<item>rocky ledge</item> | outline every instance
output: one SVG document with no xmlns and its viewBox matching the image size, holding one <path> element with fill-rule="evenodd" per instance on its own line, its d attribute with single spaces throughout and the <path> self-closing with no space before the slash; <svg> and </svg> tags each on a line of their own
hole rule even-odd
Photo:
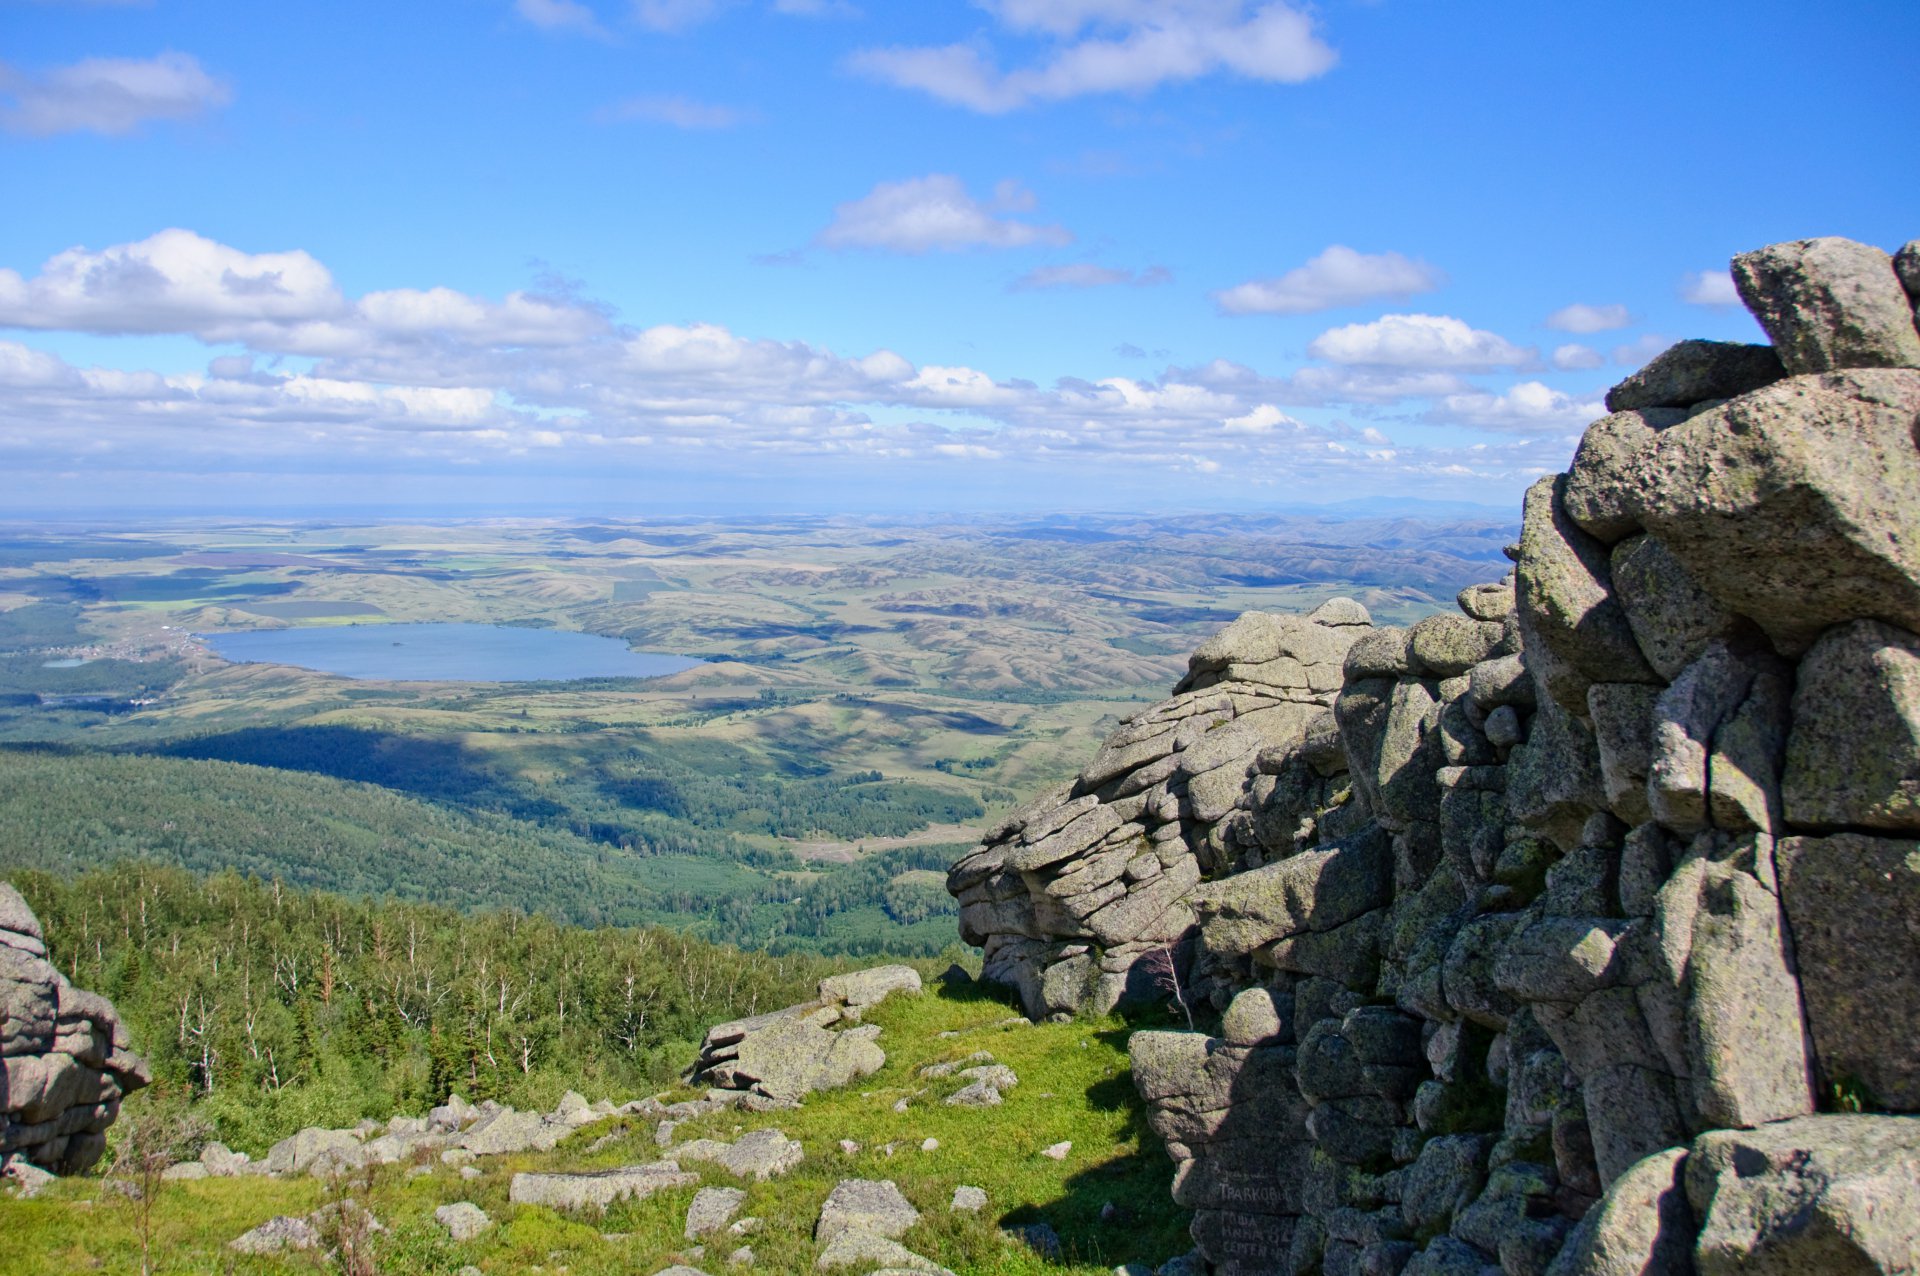
<svg viewBox="0 0 1920 1276">
<path fill-rule="evenodd" d="M 0 881 L 0 1174 L 8 1174 L 16 1161 L 57 1173 L 78 1173 L 97 1162 L 106 1148 L 105 1132 L 117 1116 L 123 1096 L 150 1083 L 147 1064 L 130 1052 L 131 1038 L 106 998 L 74 987 L 48 961 L 41 924 L 13 886 Z"/>
<path fill-rule="evenodd" d="M 1344 599 L 1303 618 L 1248 613 L 1196 652 L 1172 698 L 1123 725 L 1074 783 L 1021 809 L 950 871 L 963 933 L 1036 1019 L 1173 994 L 1216 1030 L 1135 1034 L 1134 1080 L 1175 1163 L 1173 1197 L 1196 1212 L 1187 1271 L 1387 1276 L 1600 1276 L 1614 1273 L 1920 1271 L 1920 737 L 1920 240 L 1895 255 L 1838 238 L 1775 245 L 1734 259 L 1733 277 L 1772 345 L 1683 341 L 1611 391 L 1569 469 L 1528 491 L 1513 574 L 1408 629 L 1381 627 Z"/>
</svg>

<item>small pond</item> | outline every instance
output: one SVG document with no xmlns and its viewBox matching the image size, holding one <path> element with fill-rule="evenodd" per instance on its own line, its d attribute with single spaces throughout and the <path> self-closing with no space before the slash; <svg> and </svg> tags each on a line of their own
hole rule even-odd
<svg viewBox="0 0 1920 1276">
<path fill-rule="evenodd" d="M 683 656 L 632 651 L 623 640 L 581 633 L 485 624 L 429 623 L 306 627 L 199 636 L 216 654 L 231 662 L 284 664 L 352 678 L 397 681 L 540 681 L 611 677 L 646 678 L 677 672 L 703 663 Z"/>
</svg>

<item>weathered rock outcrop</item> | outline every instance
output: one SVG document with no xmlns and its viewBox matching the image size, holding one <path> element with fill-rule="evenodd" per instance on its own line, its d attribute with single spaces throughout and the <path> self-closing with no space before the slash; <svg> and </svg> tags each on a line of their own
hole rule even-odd
<svg viewBox="0 0 1920 1276">
<path fill-rule="evenodd" d="M 911 967 L 894 964 L 825 978 L 818 986 L 816 1000 L 712 1027 L 706 1034 L 693 1072 L 696 1081 L 725 1090 L 749 1091 L 773 1101 L 791 1103 L 813 1090 L 835 1088 L 877 1071 L 886 1061 L 877 1041 L 879 1026 L 859 1023 L 865 1010 L 895 992 L 916 994 L 922 989 L 918 973 Z"/>
<path fill-rule="evenodd" d="M 1219 1273 L 1526 1274 L 1920 1270 L 1920 693 L 1920 248 L 1899 256 L 1832 238 L 1775 246 L 1735 259 L 1735 281 L 1774 345 L 1683 342 L 1614 389 L 1567 472 L 1529 491 L 1513 577 L 1463 592 L 1457 613 L 1383 629 L 1345 600 L 1301 618 L 1248 614 L 1200 649 L 1173 698 L 1124 724 L 1075 782 L 1012 816 L 949 874 L 964 934 L 1037 1019 L 1171 992 L 1220 1017 L 1216 1032 L 1136 1032 L 1134 1080 L 1175 1163 L 1174 1198 L 1194 1210 L 1198 1251 Z"/>
<path fill-rule="evenodd" d="M 146 1063 L 131 1052 L 131 1037 L 110 1003 L 97 994 L 77 989 L 48 961 L 41 924 L 13 886 L 0 881 L 0 1171 L 14 1157 L 58 1173 L 76 1173 L 94 1165 L 106 1148 L 105 1132 L 117 1117 L 123 1096 L 150 1083 Z"/>
</svg>

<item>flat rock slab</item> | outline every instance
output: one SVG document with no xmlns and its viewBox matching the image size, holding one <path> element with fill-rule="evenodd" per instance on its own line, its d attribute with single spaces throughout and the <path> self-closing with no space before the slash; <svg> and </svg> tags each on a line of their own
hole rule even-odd
<svg viewBox="0 0 1920 1276">
<path fill-rule="evenodd" d="M 896 1240 L 919 1221 L 920 1215 L 892 1181 L 879 1181 L 847 1179 L 838 1183 L 824 1202 L 815 1227 L 815 1240 L 829 1241 L 844 1230 L 857 1229 Z"/>
<path fill-rule="evenodd" d="M 684 1238 L 691 1240 L 726 1227 L 744 1201 L 746 1194 L 743 1190 L 723 1187 L 707 1187 L 701 1189 L 695 1196 L 689 1207 L 684 1226 Z"/>
<path fill-rule="evenodd" d="M 517 1173 L 512 1180 L 508 1199 L 515 1204 L 538 1204 L 564 1210 L 594 1209 L 602 1211 L 617 1200 L 643 1200 L 660 1190 L 698 1183 L 698 1175 L 681 1170 L 675 1161 L 662 1161 L 642 1165 L 587 1173 Z"/>
<path fill-rule="evenodd" d="M 864 1007 L 876 1004 L 895 992 L 918 994 L 922 987 L 920 976 L 913 967 L 902 965 L 890 965 L 828 977 L 818 984 L 818 995 L 821 1002 L 837 1002 L 854 1007 Z"/>
</svg>

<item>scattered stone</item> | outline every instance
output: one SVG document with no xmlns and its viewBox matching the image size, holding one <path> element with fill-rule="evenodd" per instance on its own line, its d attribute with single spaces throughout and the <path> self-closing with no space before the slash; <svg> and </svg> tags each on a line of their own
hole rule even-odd
<svg viewBox="0 0 1920 1276">
<path fill-rule="evenodd" d="M 1058 1262 L 1062 1254 L 1062 1245 L 1058 1232 L 1049 1224 L 1042 1222 L 1007 1226 L 1002 1229 L 1009 1239 L 1029 1249 L 1048 1262 Z"/>
<path fill-rule="evenodd" d="M 239 1253 L 254 1255 L 279 1253 L 288 1250 L 305 1250 L 314 1248 L 321 1243 L 320 1233 L 307 1218 L 289 1216 L 276 1216 L 229 1242 L 227 1247 Z"/>
<path fill-rule="evenodd" d="M 751 1267 L 756 1264 L 756 1254 L 750 1246 L 740 1246 L 728 1254 L 727 1261 L 729 1265 Z"/>
<path fill-rule="evenodd" d="M 1920 635 L 1873 620 L 1860 620 L 1827 630 L 1800 661 L 1782 787 L 1787 817 L 1793 824 L 1817 828 L 1852 827 L 1920 833 Z"/>
<path fill-rule="evenodd" d="M 434 1212 L 434 1218 L 447 1232 L 454 1241 L 463 1242 L 474 1238 L 492 1226 L 494 1221 L 478 1206 L 470 1202 L 463 1201 L 438 1207 Z"/>
<path fill-rule="evenodd" d="M 868 1232 L 896 1240 L 919 1221 L 920 1215 L 893 1182 L 847 1179 L 839 1182 L 828 1196 L 817 1219 L 814 1233 L 816 1241 L 827 1241 L 842 1232 L 850 1229 Z"/>
<path fill-rule="evenodd" d="M 643 1200 L 660 1190 L 698 1183 L 698 1175 L 681 1170 L 675 1161 L 662 1161 L 635 1166 L 581 1173 L 516 1173 L 510 1183 L 509 1200 L 516 1204 L 539 1204 L 562 1210 L 604 1209 L 617 1200 Z"/>
<path fill-rule="evenodd" d="M 988 1202 L 988 1197 L 985 1191 L 977 1187 L 962 1185 L 955 1188 L 949 1210 L 956 1212 L 975 1212 L 984 1208 Z"/>
<path fill-rule="evenodd" d="M 1070 1141 L 1063 1141 L 1049 1146 L 1042 1150 L 1041 1155 L 1057 1161 L 1064 1161 L 1070 1153 L 1073 1145 Z"/>
<path fill-rule="evenodd" d="M 921 1144 L 921 1150 L 924 1152 L 932 1152 L 938 1150 L 940 1143 L 937 1138 L 930 1137 L 923 1140 Z"/>
<path fill-rule="evenodd" d="M 687 1240 L 695 1240 L 699 1237 L 727 1226 L 745 1199 L 746 1193 L 739 1189 L 723 1187 L 704 1187 L 697 1192 L 687 1211 L 683 1234 Z"/>
</svg>

